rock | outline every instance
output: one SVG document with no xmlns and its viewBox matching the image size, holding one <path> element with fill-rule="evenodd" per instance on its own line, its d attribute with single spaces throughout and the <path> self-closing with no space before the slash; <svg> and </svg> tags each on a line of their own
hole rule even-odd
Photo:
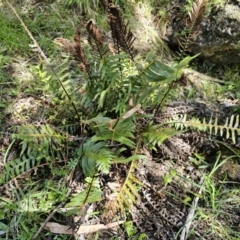
<svg viewBox="0 0 240 240">
<path fill-rule="evenodd" d="M 237 162 L 232 159 L 230 159 L 224 163 L 217 169 L 215 173 L 215 177 L 221 180 L 226 179 L 226 175 L 230 180 L 238 181 L 239 183 L 240 179 L 240 166 Z"/>
<path fill-rule="evenodd" d="M 208 15 L 204 17 L 196 33 L 192 43 L 189 46 L 188 50 L 194 54 L 201 53 L 201 57 L 210 62 L 217 64 L 221 64 L 228 65 L 234 63 L 240 63 L 240 6 L 232 4 L 227 4 L 220 7 L 213 7 L 211 11 Z M 175 15 L 168 28 L 172 31 L 167 31 L 166 36 L 169 40 L 170 45 L 176 45 L 181 38 L 180 33 L 186 28 L 185 23 L 187 17 L 180 16 L 176 17 Z M 176 11 L 173 13 L 176 14 Z"/>
</svg>

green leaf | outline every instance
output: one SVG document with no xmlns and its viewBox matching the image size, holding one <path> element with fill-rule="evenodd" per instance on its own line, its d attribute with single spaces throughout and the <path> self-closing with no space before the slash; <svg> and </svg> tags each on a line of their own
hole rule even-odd
<svg viewBox="0 0 240 240">
<path fill-rule="evenodd" d="M 110 166 L 113 161 L 115 157 L 111 149 L 105 147 L 106 143 L 102 141 L 98 142 L 95 142 L 91 139 L 84 144 L 83 149 L 79 150 L 78 154 L 81 158 L 81 166 L 83 170 L 85 176 L 90 176 L 95 173 L 96 170 L 100 171 L 105 174 L 109 173 Z"/>
<path fill-rule="evenodd" d="M 175 177 L 177 174 L 176 170 L 174 169 L 170 169 L 170 173 L 172 177 Z"/>
<path fill-rule="evenodd" d="M 83 149 L 80 150 L 78 154 L 80 155 L 78 156 L 82 156 L 81 161 L 81 166 L 83 170 L 85 176 L 88 176 L 94 173 L 95 172 L 96 162 L 97 160 L 96 155 L 100 148 L 101 148 L 105 145 L 104 144 L 103 142 L 95 143 L 95 144 L 90 140 L 84 144 Z"/>
<path fill-rule="evenodd" d="M 188 196 L 182 201 L 186 204 L 190 203 L 192 199 Z"/>
<path fill-rule="evenodd" d="M 92 123 L 101 124 L 101 123 L 103 124 L 107 124 L 111 119 L 107 117 L 103 117 L 102 115 L 98 115 L 97 117 L 87 120 L 82 120 L 82 122 L 88 124 Z"/>
<path fill-rule="evenodd" d="M 169 174 L 164 174 L 163 178 L 164 186 L 167 186 L 172 180 L 172 176 Z"/>
<path fill-rule="evenodd" d="M 146 159 L 148 158 L 144 155 L 132 155 L 134 156 L 129 157 L 125 159 L 126 158 L 119 158 L 116 160 L 113 161 L 116 163 L 126 163 L 130 162 L 134 160 L 142 159 Z"/>
<path fill-rule="evenodd" d="M 70 203 L 68 203 L 64 206 L 67 207 L 82 207 L 82 206 L 85 202 L 87 196 L 87 202 L 87 203 L 91 203 L 99 201 L 101 201 L 101 199 L 102 191 L 98 189 L 94 189 L 88 193 L 88 192 L 87 188 L 80 193 L 73 197 L 70 201 Z M 88 196 L 87 195 L 87 194 L 90 194 Z"/>
<path fill-rule="evenodd" d="M 179 131 L 175 129 L 168 127 L 163 128 L 161 125 L 159 125 L 151 126 L 153 125 L 149 126 L 144 130 L 143 135 L 145 139 L 145 142 L 149 144 L 149 143 L 153 144 L 151 145 L 162 144 L 164 140 L 175 135 L 182 133 L 182 131 Z"/>
<path fill-rule="evenodd" d="M 1 222 L 0 223 L 0 228 L 1 230 L 5 230 L 5 231 L 9 230 L 9 225 L 8 227 L 5 223 Z"/>
<path fill-rule="evenodd" d="M 100 95 L 100 97 L 98 101 L 99 105 L 99 107 L 103 107 L 104 102 L 106 95 L 108 91 L 108 89 L 107 89 L 103 91 L 102 91 Z"/>
<path fill-rule="evenodd" d="M 20 155 L 21 156 L 22 156 L 26 149 L 28 145 L 27 142 L 24 141 L 20 144 L 22 145 L 22 149 Z"/>
<path fill-rule="evenodd" d="M 177 70 L 173 67 L 167 65 L 159 61 L 156 61 L 147 68 L 146 68 L 142 74 L 142 76 L 146 78 L 147 81 L 152 82 L 157 82 L 165 80 L 174 80 L 176 77 L 176 72 Z"/>
<path fill-rule="evenodd" d="M 131 118 L 129 118 L 127 119 L 118 121 L 116 127 L 115 125 L 113 131 L 109 126 L 110 121 L 107 123 L 101 123 L 95 126 L 98 130 L 96 135 L 92 137 L 92 141 L 105 141 L 107 140 L 119 142 L 130 147 L 134 147 L 135 145 L 134 141 L 131 139 L 134 139 L 134 136 L 132 132 L 134 131 L 134 126 L 133 122 Z"/>
<path fill-rule="evenodd" d="M 189 56 L 186 57 L 175 66 L 175 67 L 177 70 L 177 76 L 176 76 L 177 78 L 181 76 L 182 72 L 182 69 L 187 67 L 190 61 L 194 59 L 195 58 L 201 54 L 198 54 L 191 57 Z"/>
</svg>

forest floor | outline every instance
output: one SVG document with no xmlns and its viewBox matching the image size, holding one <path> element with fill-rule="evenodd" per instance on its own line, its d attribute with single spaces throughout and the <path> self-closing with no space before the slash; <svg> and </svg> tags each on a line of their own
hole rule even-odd
<svg viewBox="0 0 240 240">
<path fill-rule="evenodd" d="M 167 138 L 162 144 L 141 146 L 141 154 L 146 157 L 136 162 L 135 175 L 139 182 L 137 199 L 128 204 L 129 210 L 124 213 L 108 209 L 117 190 L 124 182 L 130 163 L 113 164 L 108 174 L 99 174 L 99 183 L 103 193 L 102 200 L 90 202 L 81 207 L 69 209 L 66 205 L 72 195 L 85 190 L 85 183 L 90 180 L 85 179 L 81 169 L 73 167 L 74 163 L 73 148 L 79 145 L 82 135 L 75 133 L 80 130 L 73 126 L 68 139 L 68 145 L 64 145 L 63 140 L 51 143 L 53 147 L 57 146 L 60 150 L 53 156 L 59 159 L 55 162 L 41 160 L 51 158 L 51 149 L 41 149 L 44 145 L 37 140 L 25 143 L 30 135 L 50 134 L 50 130 L 41 126 L 51 125 L 63 132 L 71 117 L 67 110 L 71 103 L 65 104 L 66 95 L 55 86 L 47 72 L 47 65 L 37 46 L 31 40 L 26 32 L 26 28 L 30 31 L 53 67 L 62 66 L 62 72 L 57 72 L 62 76 L 68 71 L 74 68 L 74 61 L 69 61 L 68 55 L 57 45 L 55 39 L 63 38 L 72 41 L 77 24 L 93 18 L 105 32 L 106 36 L 110 34 L 106 28 L 106 19 L 103 15 L 103 10 L 97 5 L 97 1 L 76 3 L 68 5 L 62 1 L 10 1 L 26 26 L 25 30 L 7 3 L 0 3 L 0 19 L 2 23 L 0 53 L 0 135 L 0 239 L 70 239 L 75 228 L 75 239 L 182 239 L 222 239 L 235 240 L 240 239 L 240 143 L 238 138 L 235 144 L 230 139 L 192 130 L 182 131 L 177 135 Z M 176 116 L 187 114 L 208 122 L 213 116 L 223 125 L 229 117 L 236 123 L 240 120 L 234 116 L 239 113 L 239 71 L 238 66 L 213 66 L 198 59 L 192 63 L 191 68 L 213 78 L 220 79 L 224 83 L 203 81 L 179 87 L 173 94 L 158 117 L 156 125 Z M 159 36 L 159 29 L 155 26 L 164 29 L 164 21 L 153 11 L 154 7 L 144 0 L 142 4 L 120 1 L 125 17 L 137 38 L 134 50 L 138 55 L 137 59 L 158 59 L 169 64 L 174 62 L 174 54 Z M 28 148 L 37 149 L 40 158 L 33 158 Z M 19 128 L 34 124 L 42 131 L 36 132 L 30 128 Z M 74 82 L 78 77 L 77 72 L 72 71 L 71 80 L 75 88 Z M 137 124 L 144 127 L 146 123 L 140 120 Z M 35 161 L 41 161 L 36 168 Z M 59 92 L 50 92 L 51 88 Z M 63 150 L 61 146 L 70 146 Z M 146 107 L 146 114 L 151 114 Z M 132 150 L 126 151 L 130 156 Z"/>
</svg>

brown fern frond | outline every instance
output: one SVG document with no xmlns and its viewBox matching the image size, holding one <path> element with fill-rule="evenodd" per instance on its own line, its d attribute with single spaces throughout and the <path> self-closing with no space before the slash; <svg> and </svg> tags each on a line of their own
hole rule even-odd
<svg viewBox="0 0 240 240">
<path fill-rule="evenodd" d="M 103 38 L 102 34 L 98 28 L 97 27 L 94 20 L 92 19 L 88 21 L 86 25 L 86 28 L 88 36 L 87 39 L 92 49 L 93 53 L 99 55 L 101 59 L 108 51 L 108 50 L 107 46 L 103 44 Z"/>
<path fill-rule="evenodd" d="M 112 3 L 112 1 L 108 1 L 108 20 L 111 30 L 113 42 L 117 53 L 121 53 L 120 52 L 121 49 L 130 55 L 131 59 L 133 60 L 132 48 L 133 43 L 135 40 L 135 38 L 130 30 L 128 30 L 128 24 L 125 24 L 120 12 L 119 8 Z"/>
<path fill-rule="evenodd" d="M 203 18 L 205 12 L 206 4 L 207 0 L 196 0 L 196 2 L 194 2 L 192 7 L 190 11 L 188 13 L 189 16 L 187 20 L 186 21 L 186 25 L 188 29 L 188 33 L 183 42 L 183 43 L 180 44 L 181 50 L 180 60 L 181 60 L 184 54 L 192 42 L 191 41 L 198 35 L 197 31 Z"/>
<path fill-rule="evenodd" d="M 192 8 L 189 12 L 189 17 L 186 21 L 186 25 L 188 28 L 192 33 L 197 30 L 197 29 L 201 22 L 203 18 L 204 12 L 205 14 L 206 1 L 204 0 L 196 0 L 198 1 L 194 2 Z"/>
<path fill-rule="evenodd" d="M 75 48 L 74 54 L 75 60 L 79 63 L 79 67 L 81 71 L 86 71 L 88 74 L 90 78 L 91 76 L 91 72 L 90 67 L 85 56 L 85 54 L 81 46 L 81 25 L 79 24 L 76 30 L 74 37 L 74 43 L 75 41 L 74 50 Z"/>
</svg>

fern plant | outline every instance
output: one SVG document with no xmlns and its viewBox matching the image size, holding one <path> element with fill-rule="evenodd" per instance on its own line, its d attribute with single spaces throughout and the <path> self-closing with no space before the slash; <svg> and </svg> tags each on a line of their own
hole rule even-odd
<svg viewBox="0 0 240 240">
<path fill-rule="evenodd" d="M 56 67 L 60 76 L 58 80 L 46 70 L 40 67 L 33 69 L 41 82 L 39 87 L 46 97 L 50 96 L 50 101 L 53 105 L 46 118 L 53 124 L 62 124 L 56 127 L 48 123 L 20 125 L 16 129 L 11 146 L 18 146 L 19 156 L 8 162 L 8 151 L 6 155 L 2 183 L 7 183 L 29 172 L 33 172 L 42 167 L 49 166 L 52 174 L 54 173 L 54 166 L 60 161 L 64 163 L 71 158 L 71 161 L 65 167 L 72 171 L 80 165 L 85 178 L 84 187 L 81 192 L 70 198 L 66 206 L 82 211 L 84 206 L 93 202 L 101 201 L 103 195 L 100 184 L 100 177 L 109 173 L 115 164 L 127 164 L 127 169 L 119 184 L 118 188 L 113 189 L 114 198 L 107 202 L 105 217 L 109 222 L 119 210 L 123 213 L 138 201 L 138 189 L 142 184 L 134 174 L 138 167 L 138 160 L 147 158 L 140 154 L 140 148 L 143 144 L 152 149 L 157 145 L 162 144 L 165 139 L 182 132 L 187 125 L 198 126 L 202 124 L 191 122 L 181 122 L 182 126 L 181 132 L 161 124 L 153 126 L 154 122 L 150 120 L 153 115 L 157 116 L 168 97 L 169 93 L 182 75 L 182 71 L 194 57 L 186 57 L 176 64 L 171 66 L 161 62 L 156 59 L 150 63 L 146 62 L 143 66 L 136 64 L 132 46 L 135 39 L 124 20 L 119 9 L 111 0 L 103 2 L 108 14 L 108 23 L 111 30 L 112 42 L 104 42 L 104 37 L 93 19 L 89 20 L 85 26 L 79 24 L 75 30 L 74 42 L 65 41 L 58 39 L 68 49 L 78 66 L 72 73 L 64 66 L 65 62 Z M 237 127 L 230 121 L 224 129 L 233 134 Z M 211 131 L 216 128 L 223 130 L 212 122 L 207 123 L 202 123 Z M 193 32 L 199 21 L 191 19 L 192 23 L 191 28 Z M 82 42 L 85 31 L 89 45 L 86 47 Z M 146 120 L 146 124 L 138 124 L 142 121 Z M 77 73 L 77 78 L 72 76 Z"/>
<path fill-rule="evenodd" d="M 157 106 L 157 110 L 163 106 L 167 94 L 162 91 L 163 87 L 169 92 L 172 88 L 167 89 L 166 86 L 176 82 L 177 79 L 181 77 L 182 71 L 194 57 L 187 57 L 174 66 L 169 66 L 157 60 L 146 64 L 145 66 L 135 65 L 132 46 L 135 39 L 122 18 L 119 8 L 111 1 L 105 1 L 105 6 L 107 10 L 109 23 L 113 41 L 108 50 L 104 41 L 103 35 L 96 25 L 95 21 L 92 19 L 87 22 L 85 27 L 80 23 L 76 29 L 73 43 L 62 39 L 58 39 L 67 48 L 78 64 L 83 80 L 84 91 L 80 93 L 78 100 L 76 97 L 76 104 L 79 102 L 85 111 L 81 109 L 79 111 L 86 120 L 82 119 L 81 124 L 92 133 L 92 137 L 87 137 L 81 144 L 77 153 L 80 164 L 86 177 L 90 177 L 93 179 L 96 174 L 108 174 L 113 163 L 126 163 L 131 162 L 130 166 L 123 184 L 122 184 L 115 200 L 109 202 L 107 209 L 110 209 L 113 214 L 120 210 L 125 213 L 125 207 L 129 208 L 131 204 L 135 204 L 138 197 L 137 186 L 142 184 L 134 175 L 134 172 L 137 168 L 137 160 L 145 157 L 138 154 L 138 149 L 141 144 L 148 142 L 149 146 L 153 147 L 157 144 L 161 144 L 165 139 L 179 133 L 180 132 L 173 129 L 164 128 L 160 125 L 155 127 L 148 125 L 143 129 L 138 128 L 136 120 L 146 117 L 140 115 L 141 109 L 134 106 L 149 107 L 153 109 Z M 81 208 L 81 204 L 99 200 L 100 192 L 93 187 L 92 181 L 87 184 L 87 191 L 84 190 L 71 200 L 67 206 L 73 205 Z M 86 33 L 89 44 L 89 51 L 83 46 L 81 40 L 84 32 Z M 124 156 L 125 149 L 134 149 L 134 155 L 129 157 Z M 118 145 L 122 146 L 115 152 L 111 149 Z M 140 138 L 137 144 L 133 141 L 136 137 Z M 66 89 L 68 89 L 69 82 L 66 82 Z M 162 102 L 158 106 L 160 98 Z M 131 108 L 134 109 L 131 113 Z"/>
</svg>

